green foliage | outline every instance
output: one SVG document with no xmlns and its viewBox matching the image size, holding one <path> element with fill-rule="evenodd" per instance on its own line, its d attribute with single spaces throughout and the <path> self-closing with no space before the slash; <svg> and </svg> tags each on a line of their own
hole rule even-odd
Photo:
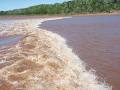
<svg viewBox="0 0 120 90">
<path fill-rule="evenodd" d="M 85 13 L 101 12 L 109 12 L 113 10 L 120 10 L 120 0 L 73 0 L 66 2 L 62 3 L 50 4 L 43 4 L 35 6 L 34 6 L 27 8 L 21 9 L 17 9 L 9 11 L 0 11 L 0 15 L 34 15 L 35 13 L 35 15 L 39 14 L 37 15 L 53 14 L 70 14 Z"/>
</svg>

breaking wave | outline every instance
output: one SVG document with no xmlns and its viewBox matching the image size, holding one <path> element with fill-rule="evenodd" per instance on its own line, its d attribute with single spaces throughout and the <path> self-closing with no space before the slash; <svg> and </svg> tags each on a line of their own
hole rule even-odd
<svg viewBox="0 0 120 90">
<path fill-rule="evenodd" d="M 2 29 L 6 29 L 6 27 L 8 31 L 4 33 L 6 36 L 15 35 L 22 35 L 23 39 L 18 42 L 17 44 L 13 45 L 4 51 L 0 53 L 0 66 L 3 65 L 0 69 L 0 90 L 111 90 L 111 89 L 106 83 L 100 82 L 96 79 L 98 79 L 94 73 L 90 70 L 88 71 L 86 70 L 84 62 L 76 55 L 72 52 L 72 49 L 67 46 L 65 39 L 58 35 L 54 33 L 44 30 L 37 28 L 37 24 L 46 20 L 48 19 L 42 19 L 38 20 L 20 20 L 10 26 L 5 26 L 4 24 L 4 27 L 0 26 Z"/>
</svg>

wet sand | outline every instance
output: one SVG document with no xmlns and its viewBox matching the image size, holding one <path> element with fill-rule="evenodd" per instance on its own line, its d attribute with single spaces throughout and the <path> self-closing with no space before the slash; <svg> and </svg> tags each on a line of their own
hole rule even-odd
<svg viewBox="0 0 120 90">
<path fill-rule="evenodd" d="M 72 47 L 74 52 L 84 61 L 89 65 L 89 68 L 92 68 L 96 70 L 96 74 L 101 77 L 102 80 L 104 80 L 111 85 L 112 85 L 113 89 L 114 90 L 120 90 L 120 49 L 120 16 L 118 15 L 115 16 L 83 16 L 75 17 L 68 19 L 59 20 L 47 21 L 43 23 L 40 27 L 56 33 L 62 36 L 67 39 L 67 42 L 70 47 Z"/>
</svg>

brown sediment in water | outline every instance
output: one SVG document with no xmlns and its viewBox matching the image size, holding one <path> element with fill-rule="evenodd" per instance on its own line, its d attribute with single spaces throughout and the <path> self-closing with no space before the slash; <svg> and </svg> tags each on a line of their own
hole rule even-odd
<svg viewBox="0 0 120 90">
<path fill-rule="evenodd" d="M 117 16 L 84 16 L 69 18 L 71 19 L 56 20 L 44 22 L 41 26 L 43 28 L 56 33 L 62 36 L 67 39 L 68 46 L 69 45 L 70 45 L 76 53 L 78 55 L 79 55 L 82 60 L 86 62 L 89 66 L 89 68 L 92 68 L 96 70 L 96 74 L 100 76 L 103 81 L 106 80 L 113 88 L 113 90 L 119 90 L 120 88 L 120 65 L 120 17 L 119 15 Z"/>
<path fill-rule="evenodd" d="M 19 21 L 19 23 L 14 24 L 11 27 L 10 32 L 6 35 L 17 35 L 15 34 L 21 35 L 25 35 L 26 37 L 24 38 L 12 47 L 9 48 L 9 53 L 0 53 L 1 58 L 0 59 L 1 62 L 3 60 L 4 63 L 8 62 L 12 63 L 0 69 L 0 89 L 7 90 L 111 90 L 111 88 L 104 83 L 98 81 L 96 75 L 90 71 L 87 71 L 84 64 L 72 51 L 66 44 L 66 43 L 65 39 L 58 35 L 51 32 L 49 32 L 45 30 L 39 29 L 35 27 L 39 22 L 43 22 L 45 20 L 22 20 L 24 21 Z M 36 24 L 33 23 L 37 22 L 36 23 Z M 8 28 L 7 25 L 6 28 Z"/>
</svg>

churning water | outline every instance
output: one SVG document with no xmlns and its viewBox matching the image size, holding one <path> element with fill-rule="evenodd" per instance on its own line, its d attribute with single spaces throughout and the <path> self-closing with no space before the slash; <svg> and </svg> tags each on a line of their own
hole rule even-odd
<svg viewBox="0 0 120 90">
<path fill-rule="evenodd" d="M 2 30 L 7 29 L 8 31 L 3 34 L 3 36 L 8 38 L 1 39 L 1 46 L 8 44 L 12 42 L 17 42 L 15 41 L 21 37 L 17 37 L 20 35 L 25 36 L 20 41 L 11 46 L 4 49 L 0 52 L 0 90 L 111 90 L 111 88 L 103 82 L 99 82 L 97 77 L 93 71 L 91 70 L 86 70 L 84 62 L 74 53 L 73 53 L 72 49 L 67 46 L 66 41 L 66 40 L 57 34 L 41 29 L 34 27 L 35 23 L 40 23 L 44 21 L 45 20 L 25 20 L 21 21 L 18 20 L 16 24 L 9 25 L 1 25 L 0 28 Z M 11 37 L 11 36 L 15 36 L 16 37 Z"/>
<path fill-rule="evenodd" d="M 97 75 L 99 75 L 102 79 L 107 81 L 109 84 L 113 86 L 113 90 L 120 90 L 120 49 L 120 16 L 77 16 L 79 17 L 74 17 L 66 19 L 49 21 L 44 22 L 41 27 L 48 30 L 56 33 L 62 36 L 67 39 L 67 42 L 73 49 L 79 57 L 88 64 L 90 68 L 94 68 L 96 71 Z"/>
</svg>

